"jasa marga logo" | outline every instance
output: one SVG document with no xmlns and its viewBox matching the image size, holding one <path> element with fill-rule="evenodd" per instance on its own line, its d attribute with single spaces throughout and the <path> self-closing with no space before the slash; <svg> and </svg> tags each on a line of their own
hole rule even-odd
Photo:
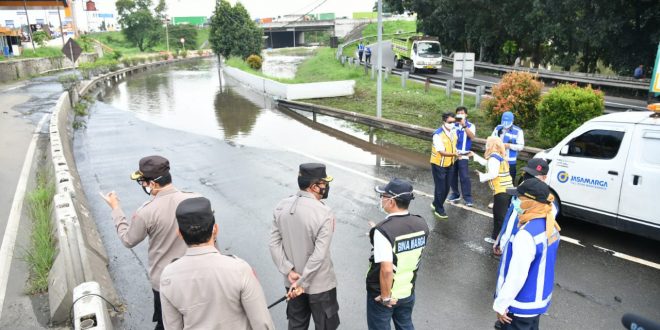
<svg viewBox="0 0 660 330">
<path fill-rule="evenodd" d="M 576 176 L 575 175 L 571 176 L 566 171 L 562 171 L 557 174 L 557 178 L 560 183 L 564 183 L 569 182 L 572 184 L 578 185 L 586 187 L 604 190 L 608 188 L 608 184 L 607 181 L 600 180 L 591 178 Z"/>
</svg>

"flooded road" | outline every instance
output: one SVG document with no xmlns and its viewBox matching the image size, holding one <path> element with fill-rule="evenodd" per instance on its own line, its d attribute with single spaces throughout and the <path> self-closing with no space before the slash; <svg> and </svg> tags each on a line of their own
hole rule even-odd
<svg viewBox="0 0 660 330">
<path fill-rule="evenodd" d="M 218 245 L 221 250 L 242 257 L 255 268 L 269 303 L 283 295 L 282 279 L 271 261 L 268 246 L 273 207 L 281 199 L 295 193 L 298 164 L 305 162 L 322 162 L 328 164 L 328 174 L 335 176 L 327 203 L 334 209 L 338 222 L 332 245 L 333 260 L 339 283 L 338 292 L 342 329 L 366 329 L 364 278 L 371 248 L 366 235 L 368 221 L 378 221 L 384 217 L 377 209 L 373 186 L 394 176 L 410 180 L 420 192 L 411 205 L 411 212 L 423 216 L 433 230 L 418 275 L 416 304 L 413 316 L 417 329 L 445 329 L 450 328 L 489 329 L 495 319 L 491 306 L 498 260 L 491 255 L 489 245 L 482 240 L 491 230 L 492 219 L 464 208 L 448 207 L 449 220 L 437 222 L 430 213 L 428 193 L 433 191 L 427 156 L 404 151 L 393 147 L 383 148 L 369 142 L 369 137 L 360 130 L 330 118 L 321 118 L 318 123 L 308 122 L 306 114 L 293 115 L 274 109 L 270 98 L 251 92 L 229 79 L 221 86 L 215 61 L 203 60 L 145 72 L 106 90 L 91 108 L 86 128 L 77 132 L 74 145 L 77 164 L 90 205 L 111 260 L 109 270 L 128 309 L 118 327 L 129 329 L 151 328 L 152 298 L 146 272 L 146 241 L 130 250 L 123 247 L 116 236 L 109 209 L 96 194 L 114 189 L 121 198 L 124 211 L 131 214 L 147 197 L 129 177 L 142 156 L 160 154 L 170 159 L 174 183 L 179 189 L 200 192 L 212 201 L 220 231 Z M 588 225 L 561 223 L 565 234 L 580 239 L 584 246 L 561 243 L 553 305 L 541 321 L 548 329 L 599 328 L 618 328 L 622 313 L 633 311 L 654 318 L 659 318 L 660 295 L 659 270 L 622 260 L 592 248 L 590 241 L 619 250 L 631 250 L 634 255 L 653 257 L 660 244 L 626 235 Z M 477 207 L 486 213 L 490 192 L 474 180 Z M 286 328 L 285 307 L 282 303 L 270 310 L 278 329 Z"/>
</svg>

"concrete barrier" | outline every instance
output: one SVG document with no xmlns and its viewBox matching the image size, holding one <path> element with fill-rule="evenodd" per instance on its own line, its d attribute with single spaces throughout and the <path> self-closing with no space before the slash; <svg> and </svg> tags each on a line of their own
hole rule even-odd
<svg viewBox="0 0 660 330">
<path fill-rule="evenodd" d="M 76 315 L 74 319 L 73 326 L 75 330 L 82 329 L 80 330 L 101 329 L 109 330 L 113 329 L 111 321 L 107 316 L 107 314 L 99 314 L 98 312 L 108 309 L 105 302 L 101 297 L 101 292 L 99 284 L 95 282 L 85 282 L 74 288 L 73 296 L 75 304 L 74 307 L 74 315 Z"/>
<path fill-rule="evenodd" d="M 21 59 L 4 61 L 0 62 L 0 83 L 2 83 L 27 78 L 31 76 L 42 74 L 55 70 L 59 70 L 73 67 L 73 63 L 67 58 L 63 56 L 61 57 L 26 59 Z M 78 64 L 95 61 L 94 60 L 98 57 L 97 54 L 82 54 L 78 60 Z"/>
<path fill-rule="evenodd" d="M 287 84 L 251 74 L 236 68 L 225 66 L 223 69 L 226 74 L 255 90 L 275 97 L 280 99 L 295 100 L 330 97 L 345 96 L 349 96 L 354 94 L 355 80 L 350 80 L 314 83 Z"/>
<path fill-rule="evenodd" d="M 88 211 L 87 204 L 75 165 L 72 150 L 72 123 L 73 117 L 69 100 L 69 94 L 65 92 L 61 94 L 53 110 L 49 127 L 50 142 L 50 156 L 55 177 L 56 195 L 54 196 L 52 216 L 57 244 L 57 254 L 52 268 L 49 274 L 49 301 L 51 322 L 59 323 L 68 321 L 73 299 L 73 289 L 82 283 L 93 281 L 98 282 L 102 296 L 117 305 L 121 303 L 116 292 L 107 267 L 108 259 L 96 226 Z M 107 309 L 98 312 L 107 315 Z"/>
</svg>

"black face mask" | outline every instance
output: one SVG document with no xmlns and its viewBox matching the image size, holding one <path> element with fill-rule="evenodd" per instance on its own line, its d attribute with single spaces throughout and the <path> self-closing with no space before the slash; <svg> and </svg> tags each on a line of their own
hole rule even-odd
<svg viewBox="0 0 660 330">
<path fill-rule="evenodd" d="M 326 183 L 325 189 L 319 186 L 319 194 L 322 196 L 321 199 L 327 199 L 328 197 L 330 188 L 329 183 Z"/>
</svg>

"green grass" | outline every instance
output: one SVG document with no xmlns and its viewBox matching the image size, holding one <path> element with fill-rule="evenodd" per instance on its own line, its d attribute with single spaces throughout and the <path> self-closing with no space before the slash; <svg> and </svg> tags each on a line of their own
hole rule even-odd
<svg viewBox="0 0 660 330">
<path fill-rule="evenodd" d="M 391 34 L 401 32 L 416 32 L 416 21 L 402 21 L 383 21 L 383 28 L 384 34 Z M 371 23 L 366 26 L 362 32 L 363 37 L 375 35 L 377 34 L 377 23 Z"/>
<path fill-rule="evenodd" d="M 51 220 L 51 214 L 53 197 L 55 193 L 55 186 L 51 179 L 52 174 L 45 170 L 40 170 L 37 176 L 37 186 L 28 196 L 28 212 L 32 222 L 32 229 L 30 235 L 30 247 L 25 251 L 24 260 L 28 263 L 30 274 L 28 281 L 28 293 L 33 294 L 47 291 L 48 287 L 48 275 L 54 261 L 56 255 L 55 242 L 53 235 L 53 224 Z"/>
<path fill-rule="evenodd" d="M 202 28 L 204 29 L 199 29 L 197 33 L 197 44 L 200 48 L 203 44 L 203 43 L 209 39 L 210 29 L 211 28 Z M 206 47 L 210 49 L 210 45 Z"/>
<path fill-rule="evenodd" d="M 28 49 L 24 49 L 20 56 L 6 57 L 0 55 L 0 61 L 14 59 L 39 58 L 45 58 L 62 57 L 63 53 L 61 52 L 60 48 L 56 47 L 37 47 L 36 50 Z"/>
<path fill-rule="evenodd" d="M 100 32 L 88 34 L 89 37 L 97 40 L 114 50 L 117 50 L 121 52 L 123 56 L 142 54 L 149 52 L 155 52 L 167 50 L 165 45 L 158 45 L 152 49 L 145 52 L 140 52 L 139 48 L 135 45 L 125 39 L 124 35 L 119 31 L 109 31 L 107 32 Z"/>
</svg>

